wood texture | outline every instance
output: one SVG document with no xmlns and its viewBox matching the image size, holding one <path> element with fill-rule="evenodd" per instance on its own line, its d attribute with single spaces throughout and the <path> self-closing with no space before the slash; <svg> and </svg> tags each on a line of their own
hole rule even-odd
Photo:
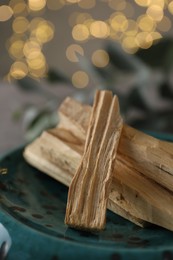
<svg viewBox="0 0 173 260">
<path fill-rule="evenodd" d="M 140 226 L 144 226 L 148 222 L 153 223 L 173 231 L 173 193 L 163 187 L 165 182 L 168 186 L 167 174 L 161 168 L 165 167 L 173 169 L 172 163 L 170 159 L 172 155 L 172 144 L 158 140 L 142 133 L 128 126 L 124 125 L 118 150 L 118 157 L 115 163 L 116 172 L 113 176 L 110 195 L 108 201 L 108 208 L 114 212 L 126 218 Z M 52 177 L 68 186 L 73 178 L 75 172 L 79 166 L 84 147 L 84 141 L 86 137 L 86 131 L 89 121 L 91 110 L 90 106 L 84 106 L 78 102 L 68 98 L 62 104 L 60 108 L 60 125 L 56 128 L 44 133 L 31 144 L 27 146 L 24 152 L 24 156 L 29 163 Z M 160 175 L 165 179 L 160 186 L 157 179 L 146 177 L 146 169 L 150 171 L 155 170 L 155 176 Z M 159 172 L 156 165 L 161 165 Z M 171 187 L 172 181 L 171 176 L 169 180 Z M 155 160 L 149 160 L 149 156 L 153 159 L 155 155 Z M 139 165 L 137 168 L 135 164 L 136 161 Z M 148 149 L 149 155 L 145 157 Z M 146 168 L 144 166 L 147 157 Z M 76 129 L 78 129 L 78 133 L 76 136 Z M 157 153 L 159 145 L 159 156 Z M 143 157 L 142 150 L 145 155 Z M 129 163 L 129 158 L 131 158 Z"/>
<path fill-rule="evenodd" d="M 124 124 L 118 148 L 117 159 L 126 163 L 131 168 L 142 174 L 148 178 L 153 180 L 173 192 L 173 144 L 163 141 L 161 141 L 144 133 Z M 69 131 L 76 137 L 83 144 L 86 137 L 86 133 L 89 122 L 89 118 L 91 113 L 91 107 L 87 106 L 83 106 L 81 103 L 70 98 L 67 98 L 62 104 L 59 109 L 60 123 L 59 127 L 65 129 Z"/>
<path fill-rule="evenodd" d="M 106 214 L 107 202 L 109 194 L 111 180 L 114 167 L 117 149 L 122 128 L 122 120 L 119 113 L 119 106 L 117 96 L 112 97 L 112 93 L 109 91 L 97 91 L 96 94 L 86 138 L 84 153 L 78 169 L 71 183 L 69 188 L 65 220 L 66 224 L 76 228 L 100 230 L 104 228 L 106 220 Z"/>
<path fill-rule="evenodd" d="M 148 225 L 148 222 L 158 225 L 173 231 L 173 193 L 167 190 L 157 183 L 147 178 L 146 178 L 137 171 L 131 168 L 123 162 L 116 160 L 115 163 L 115 167 L 116 171 L 113 176 L 108 202 L 108 209 L 114 212 L 140 226 Z M 80 163 L 82 156 L 84 147 L 79 148 L 72 135 L 73 142 L 67 142 L 68 137 L 62 140 L 60 139 L 61 133 L 59 134 L 60 129 L 55 129 L 45 132 L 31 144 L 26 147 L 24 154 L 25 159 L 32 165 L 59 181 L 68 186 L 69 186 L 74 174 Z"/>
<path fill-rule="evenodd" d="M 69 137 L 69 133 L 67 138 L 63 134 L 63 141 L 61 138 L 63 132 L 59 129 L 52 129 L 44 133 L 32 143 L 27 146 L 24 151 L 24 157 L 28 163 L 35 167 L 44 173 L 48 174 L 51 177 L 67 186 L 69 186 L 76 171 L 80 163 L 82 157 L 84 146 L 78 145 L 78 141 L 74 142 L 75 138 L 71 135 L 70 141 L 71 142 L 67 141 Z M 121 194 L 117 189 L 117 179 L 113 179 L 111 186 L 111 193 L 109 194 L 108 205 L 108 209 L 121 216 L 131 221 L 137 225 L 142 227 L 146 224 L 144 220 L 139 218 L 132 214 L 133 211 L 133 206 L 130 213 L 127 207 L 127 211 L 122 201 L 129 205 L 128 197 L 123 196 L 123 191 Z M 136 209 L 135 204 L 134 209 Z M 134 212 L 138 211 L 138 207 L 136 211 Z"/>
</svg>

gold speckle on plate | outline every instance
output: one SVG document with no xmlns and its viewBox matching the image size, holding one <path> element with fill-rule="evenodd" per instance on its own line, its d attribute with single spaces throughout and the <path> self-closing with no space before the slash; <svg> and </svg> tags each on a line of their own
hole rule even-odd
<svg viewBox="0 0 173 260">
<path fill-rule="evenodd" d="M 8 173 L 8 169 L 6 168 L 0 168 L 0 175 L 4 175 Z"/>
</svg>

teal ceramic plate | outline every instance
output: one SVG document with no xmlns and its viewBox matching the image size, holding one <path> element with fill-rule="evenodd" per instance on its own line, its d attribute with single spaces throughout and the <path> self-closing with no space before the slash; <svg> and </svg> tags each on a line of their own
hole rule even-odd
<svg viewBox="0 0 173 260">
<path fill-rule="evenodd" d="M 67 188 L 63 185 L 55 181 L 27 164 L 22 157 L 22 147 L 6 155 L 0 159 L 0 168 L 8 168 L 8 175 L 0 175 L 0 198 L 1 202 L 0 221 L 7 229 L 12 239 L 12 246 L 9 252 L 8 259 L 15 259 L 19 260 L 32 259 L 49 259 L 53 260 L 60 259 L 121 259 L 162 259 L 166 260 L 173 259 L 173 233 L 161 228 L 153 226 L 149 228 L 145 229 L 140 228 L 126 220 L 107 210 L 107 220 L 106 229 L 99 233 L 95 232 L 91 233 L 70 229 L 64 223 L 64 219 L 67 194 Z"/>
</svg>

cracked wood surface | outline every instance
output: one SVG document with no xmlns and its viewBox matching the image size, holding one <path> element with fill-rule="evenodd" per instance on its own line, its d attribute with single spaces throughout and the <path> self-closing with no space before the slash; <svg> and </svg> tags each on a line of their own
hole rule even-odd
<svg viewBox="0 0 173 260">
<path fill-rule="evenodd" d="M 124 123 L 121 135 L 117 153 L 117 159 L 126 162 L 130 168 L 134 169 L 148 178 L 153 180 L 173 192 L 173 144 L 163 141 L 157 139 L 133 128 L 125 124 Z M 89 122 L 89 118 L 91 113 L 91 107 L 84 105 L 77 101 L 71 98 L 66 98 L 60 107 L 58 111 L 60 118 L 60 123 L 59 127 L 65 129 L 69 131 L 78 138 L 79 142 L 84 143 L 86 137 L 86 133 Z"/>
<path fill-rule="evenodd" d="M 116 156 L 116 154 L 122 127 L 122 120 L 119 111 L 119 105 L 117 96 L 112 97 L 112 93 L 108 91 L 97 91 L 96 94 L 85 143 L 84 153 L 78 169 L 73 179 L 69 189 L 65 221 L 67 225 L 82 229 L 91 229 L 100 230 L 104 228 L 106 220 L 106 214 L 107 202 L 109 194 L 112 174 Z"/>
<path fill-rule="evenodd" d="M 164 227 L 173 231 L 173 203 L 173 193 L 163 187 L 163 184 L 159 185 L 156 181 L 149 178 L 143 173 L 144 162 L 145 156 L 142 158 L 142 152 L 138 153 L 142 142 L 142 149 L 144 152 L 143 146 L 147 147 L 149 143 L 159 143 L 162 148 L 162 154 L 161 163 L 166 158 L 165 164 L 170 166 L 170 159 L 172 152 L 172 144 L 166 142 L 162 142 L 130 127 L 124 125 L 119 143 L 117 158 L 115 162 L 116 174 L 113 174 L 111 189 L 108 201 L 108 208 L 112 211 L 140 226 L 144 226 L 148 222 Z M 84 141 L 86 137 L 86 130 L 89 122 L 88 118 L 91 112 L 91 107 L 82 104 L 68 97 L 62 104 L 60 108 L 60 122 L 59 126 L 44 133 L 32 143 L 25 148 L 24 155 L 25 159 L 32 165 L 64 184 L 69 186 L 75 172 L 79 166 L 84 147 Z M 134 139 L 134 144 L 131 140 L 130 136 L 137 134 L 138 138 Z M 139 171 L 135 165 L 136 161 L 142 164 Z M 133 163 L 127 161 L 130 156 L 133 158 Z M 146 162 L 146 169 L 150 168 L 150 164 Z M 163 177 L 167 178 L 163 171 L 161 173 Z M 159 166 L 159 158 L 155 161 Z M 130 148 L 125 151 L 127 144 Z M 142 141 L 138 137 L 142 134 Z M 167 159 L 167 154 L 170 150 L 170 154 Z M 158 153 L 156 147 L 154 153 Z M 76 129 L 78 129 L 78 133 L 76 136 Z M 122 149 L 123 153 L 119 153 Z M 128 154 L 127 158 L 124 154 Z"/>
</svg>

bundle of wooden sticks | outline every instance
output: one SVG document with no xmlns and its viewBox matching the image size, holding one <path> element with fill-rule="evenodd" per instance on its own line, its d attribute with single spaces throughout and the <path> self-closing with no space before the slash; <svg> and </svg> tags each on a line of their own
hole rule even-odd
<svg viewBox="0 0 173 260">
<path fill-rule="evenodd" d="M 117 98 L 113 98 L 110 93 L 103 91 L 97 93 L 95 99 L 93 107 L 79 103 L 71 98 L 66 98 L 59 108 L 58 112 L 60 121 L 56 128 L 43 132 L 42 135 L 24 149 L 24 157 L 30 164 L 57 180 L 70 187 L 67 205 L 66 217 L 65 219 L 67 224 L 78 228 L 102 229 L 104 227 L 106 207 L 117 214 L 142 227 L 148 223 L 152 223 L 173 231 L 173 144 L 159 140 L 143 133 L 122 123 Z"/>
</svg>

